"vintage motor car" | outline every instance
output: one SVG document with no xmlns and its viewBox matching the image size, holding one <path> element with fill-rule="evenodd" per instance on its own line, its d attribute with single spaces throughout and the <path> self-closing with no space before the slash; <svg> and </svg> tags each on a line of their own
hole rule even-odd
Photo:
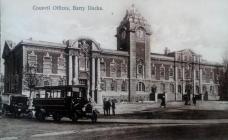
<svg viewBox="0 0 228 140">
<path fill-rule="evenodd" d="M 72 86 L 52 86 L 36 87 L 36 98 L 33 99 L 33 104 L 35 111 L 35 117 L 40 121 L 44 121 L 46 117 L 52 117 L 54 121 L 60 121 L 62 117 L 66 117 L 70 118 L 73 122 L 77 122 L 80 118 L 92 119 L 91 120 L 93 123 L 97 121 L 97 113 L 94 108 L 90 100 L 88 100 L 87 95 L 87 87 L 83 85 L 76 85 Z"/>
<path fill-rule="evenodd" d="M 9 93 L 7 94 L 3 94 L 2 97 L 2 113 L 5 115 L 13 114 L 15 118 L 16 117 L 20 117 L 23 114 L 29 114 L 27 115 L 31 114 L 28 112 L 30 112 L 28 108 L 29 106 L 29 102 L 28 97 L 24 96 L 26 95 L 16 94 Z M 32 117 L 31 115 L 30 117 Z"/>
</svg>

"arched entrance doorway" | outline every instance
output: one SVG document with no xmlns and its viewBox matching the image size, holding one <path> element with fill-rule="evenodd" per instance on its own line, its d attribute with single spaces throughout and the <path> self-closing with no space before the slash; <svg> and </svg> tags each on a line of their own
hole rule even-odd
<svg viewBox="0 0 228 140">
<path fill-rule="evenodd" d="M 156 85 L 153 85 L 151 88 L 151 92 L 149 97 L 150 101 L 155 101 L 156 96 L 156 92 L 157 88 Z"/>
<path fill-rule="evenodd" d="M 186 84 L 185 89 L 185 94 L 183 96 L 183 100 L 185 101 L 185 105 L 189 105 L 190 103 L 192 91 L 192 85 L 190 84 Z"/>
</svg>

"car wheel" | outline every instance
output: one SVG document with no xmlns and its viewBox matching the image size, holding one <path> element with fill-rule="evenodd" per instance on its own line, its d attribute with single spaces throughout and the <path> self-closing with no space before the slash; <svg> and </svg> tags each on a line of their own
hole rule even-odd
<svg viewBox="0 0 228 140">
<path fill-rule="evenodd" d="M 46 120 L 45 119 L 45 114 L 41 111 L 37 111 L 35 115 L 37 120 L 42 121 Z"/>
<path fill-rule="evenodd" d="M 59 122 L 61 119 L 61 117 L 59 113 L 54 113 L 53 116 L 54 121 Z"/>
<path fill-rule="evenodd" d="M 91 119 L 92 123 L 96 123 L 97 121 L 97 115 L 94 111 L 93 114 L 91 117 Z"/>
</svg>

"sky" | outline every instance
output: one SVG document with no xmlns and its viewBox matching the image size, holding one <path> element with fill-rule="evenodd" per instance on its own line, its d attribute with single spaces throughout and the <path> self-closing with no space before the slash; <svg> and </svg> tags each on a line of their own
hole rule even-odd
<svg viewBox="0 0 228 140">
<path fill-rule="evenodd" d="M 33 40 L 37 40 L 61 43 L 63 40 L 74 39 L 81 37 L 89 37 L 100 43 L 102 48 L 111 49 L 116 49 L 117 45 L 115 36 L 117 28 L 127 11 L 133 3 L 140 13 L 141 13 L 151 26 L 152 33 L 151 38 L 151 51 L 155 53 L 162 53 L 167 46 L 172 51 L 176 51 L 184 49 L 191 49 L 197 53 L 201 54 L 203 58 L 209 61 L 221 63 L 224 56 L 228 54 L 228 0 L 15 0 L 1 0 L 1 35 L 2 49 L 5 40 L 11 40 L 17 43 L 22 40 L 32 38 Z M 102 6 L 103 10 L 99 11 L 39 11 L 33 10 L 33 5 L 38 6 L 71 6 L 75 5 L 76 6 Z"/>
</svg>

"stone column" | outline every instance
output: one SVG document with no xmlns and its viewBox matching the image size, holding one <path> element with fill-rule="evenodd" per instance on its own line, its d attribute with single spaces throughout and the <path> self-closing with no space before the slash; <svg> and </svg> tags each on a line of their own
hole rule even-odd
<svg viewBox="0 0 228 140">
<path fill-rule="evenodd" d="M 77 85 L 78 83 L 78 71 L 79 67 L 78 62 L 78 56 L 75 56 L 75 60 L 74 58 L 75 63 L 73 64 L 75 64 L 74 67 L 74 85 Z"/>
<path fill-rule="evenodd" d="M 101 77 L 100 74 L 101 76 L 100 71 L 100 58 L 98 58 L 97 61 L 97 86 L 98 92 L 100 89 Z"/>
<path fill-rule="evenodd" d="M 185 94 L 185 81 L 184 83 L 185 77 L 185 70 L 183 66 L 182 68 L 182 95 Z"/>
<path fill-rule="evenodd" d="M 203 80 L 201 79 L 203 78 L 202 75 L 202 69 L 200 67 L 200 78 L 199 82 L 200 94 L 202 95 L 201 98 L 202 96 L 201 100 L 203 100 L 203 93 L 202 88 L 203 90 L 202 83 Z"/>
<path fill-rule="evenodd" d="M 92 97 L 94 100 L 94 96 L 95 84 L 95 58 L 92 58 L 92 77 L 91 75 L 92 79 Z"/>
<path fill-rule="evenodd" d="M 68 76 L 68 85 L 72 85 L 72 73 L 73 75 L 72 71 L 73 73 L 72 64 L 72 55 L 69 55 L 69 63 Z"/>
<path fill-rule="evenodd" d="M 196 93 L 196 71 L 194 66 L 193 69 L 194 67 L 193 72 L 193 95 L 197 94 Z"/>
<path fill-rule="evenodd" d="M 177 93 L 178 95 L 178 67 L 175 67 L 175 100 L 178 100 Z"/>
</svg>

